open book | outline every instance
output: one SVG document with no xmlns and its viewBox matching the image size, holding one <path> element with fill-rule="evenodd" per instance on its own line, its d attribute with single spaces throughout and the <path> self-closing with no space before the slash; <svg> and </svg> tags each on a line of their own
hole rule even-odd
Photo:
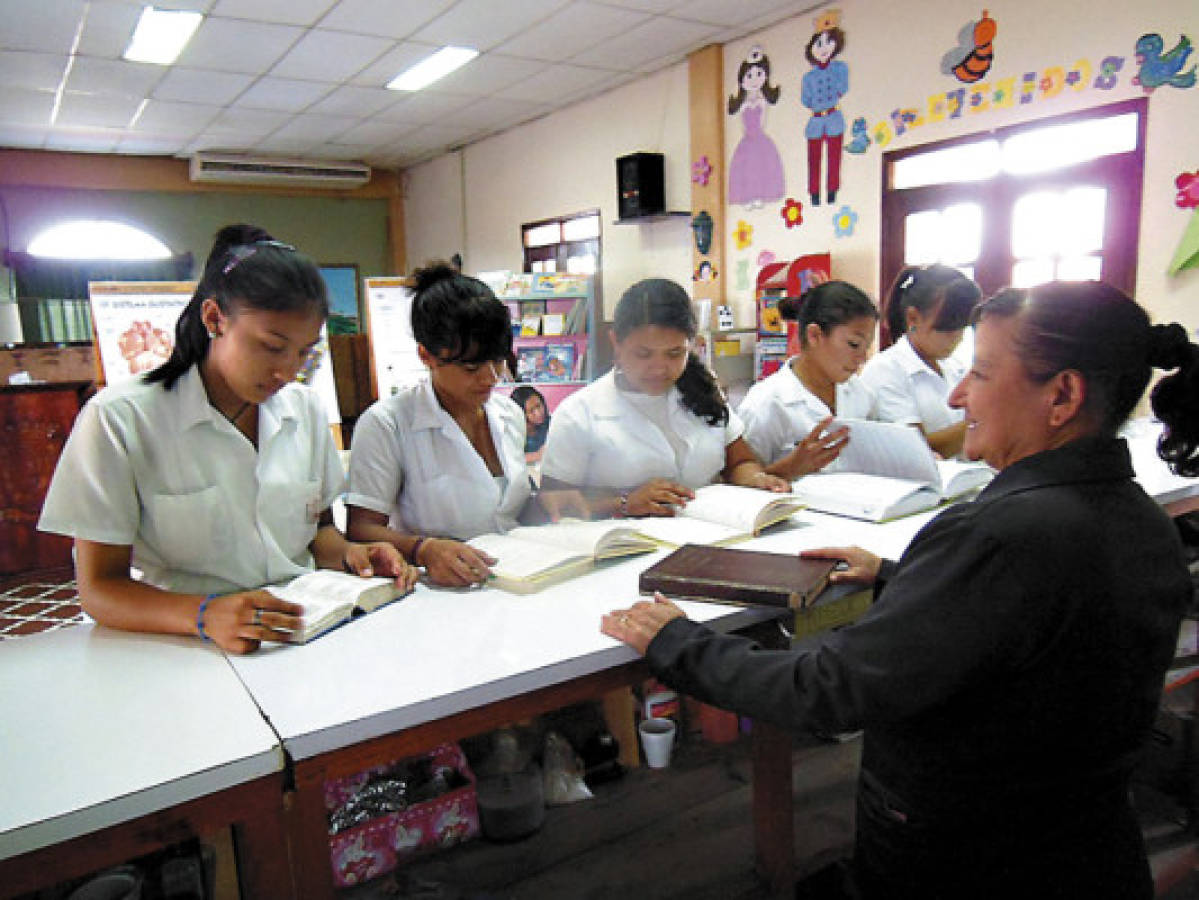
<svg viewBox="0 0 1199 900">
<path fill-rule="evenodd" d="M 649 517 L 630 520 L 640 532 L 664 544 L 677 547 L 688 543 L 718 545 L 735 543 L 757 535 L 765 528 L 788 519 L 805 505 L 803 499 L 793 494 L 780 494 L 742 486 L 715 484 L 696 489 L 694 499 L 678 509 L 674 517 Z"/>
<path fill-rule="evenodd" d="M 929 509 L 981 487 L 994 477 L 994 471 L 986 464 L 937 459 L 918 429 L 907 425 L 842 418 L 833 424 L 850 427 L 850 439 L 838 458 L 841 470 L 807 475 L 794 482 L 792 490 L 814 510 L 879 522 Z"/>
<path fill-rule="evenodd" d="M 305 643 L 354 618 L 373 611 L 402 596 L 403 592 L 392 577 L 362 577 L 337 571 L 321 569 L 298 577 L 286 583 L 267 586 L 266 590 L 280 598 L 300 605 L 303 609 L 303 626 L 301 631 L 292 637 L 293 643 Z"/>
<path fill-rule="evenodd" d="M 494 557 L 497 561 L 492 567 L 491 584 L 514 593 L 531 593 L 549 585 L 577 575 L 590 569 L 597 560 L 649 552 L 659 548 L 657 542 L 625 522 L 565 520 L 545 525 L 517 527 L 504 534 L 488 533 L 467 540 L 469 545 Z"/>
</svg>

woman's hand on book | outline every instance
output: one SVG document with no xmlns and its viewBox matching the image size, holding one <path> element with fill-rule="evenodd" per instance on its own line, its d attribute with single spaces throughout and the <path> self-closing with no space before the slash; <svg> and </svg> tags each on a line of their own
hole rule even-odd
<svg viewBox="0 0 1199 900">
<path fill-rule="evenodd" d="M 448 586 L 467 586 L 484 582 L 491 574 L 490 566 L 496 562 L 495 558 L 464 543 L 455 540 L 430 538 L 423 542 L 420 549 L 420 559 L 433 583 Z"/>
<path fill-rule="evenodd" d="M 628 493 L 624 514 L 631 517 L 648 516 L 675 516 L 677 508 L 682 507 L 695 496 L 693 491 L 684 485 L 665 479 L 653 479 L 635 490 Z"/>
<path fill-rule="evenodd" d="M 667 623 L 676 618 L 686 616 L 679 607 L 659 593 L 655 592 L 653 602 L 641 601 L 628 609 L 616 610 L 602 617 L 601 622 L 601 632 L 630 646 L 642 655 L 646 653 L 648 646 Z"/>
<path fill-rule="evenodd" d="M 849 429 L 845 426 L 832 429 L 833 417 L 829 416 L 821 421 L 779 462 L 787 471 L 778 473 L 787 475 L 793 480 L 808 474 L 819 471 L 836 459 L 849 440 Z"/>
<path fill-rule="evenodd" d="M 263 589 L 212 597 L 203 613 L 203 633 L 222 649 L 230 653 L 245 654 L 256 650 L 263 641 L 288 642 L 293 631 L 298 633 L 302 626 L 301 617 L 302 609 L 299 605 L 286 601 Z"/>
<path fill-rule="evenodd" d="M 409 565 L 397 548 L 389 542 L 373 542 L 363 543 L 347 542 L 344 557 L 344 568 L 350 573 L 365 577 L 374 576 L 394 577 L 397 583 L 405 591 L 410 590 L 419 578 L 419 570 L 414 566 Z"/>
<path fill-rule="evenodd" d="M 537 499 L 548 521 L 557 522 L 563 518 L 570 517 L 587 520 L 591 518 L 592 514 L 591 508 L 581 491 L 574 489 L 542 490 L 537 495 Z"/>
<path fill-rule="evenodd" d="M 860 547 L 838 547 L 816 548 L 801 551 L 800 556 L 804 558 L 817 559 L 834 559 L 845 563 L 845 567 L 834 570 L 829 577 L 830 583 L 853 583 L 871 586 L 875 582 L 882 563 L 882 558 Z"/>
</svg>

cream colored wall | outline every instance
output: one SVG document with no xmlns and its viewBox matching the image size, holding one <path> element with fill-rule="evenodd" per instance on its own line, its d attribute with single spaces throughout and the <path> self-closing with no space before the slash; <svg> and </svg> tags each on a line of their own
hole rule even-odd
<svg viewBox="0 0 1199 900">
<path fill-rule="evenodd" d="M 811 114 L 800 102 L 800 80 L 810 68 L 803 55 L 815 14 L 808 14 L 725 46 L 726 91 L 734 91 L 737 67 L 753 45 L 760 44 L 772 63 L 772 81 L 783 89 L 766 125 L 784 160 L 787 194 L 804 203 L 804 224 L 787 230 L 775 204 L 754 210 L 731 206 L 727 213 L 726 264 L 734 277 L 740 262 L 749 260 L 750 282 L 761 250 L 772 250 L 781 260 L 820 250 L 832 251 L 834 275 L 878 293 L 882 151 L 873 144 L 864 155 L 842 154 L 842 188 L 833 207 L 810 208 L 807 192 L 807 167 L 803 128 Z M 960 119 L 926 123 L 892 139 L 885 149 L 898 149 L 1144 95 L 1131 81 L 1137 70 L 1133 47 L 1141 33 L 1160 32 L 1169 50 L 1183 33 L 1199 41 L 1199 4 L 1191 0 L 1156 0 L 1135 5 L 1116 0 L 1044 4 L 1036 0 L 1013 0 L 990 13 L 996 18 L 995 63 L 985 82 L 993 87 L 1002 79 L 1014 75 L 1018 89 L 1025 72 L 1037 71 L 1039 80 L 1049 66 L 1070 70 L 1083 58 L 1095 68 L 1109 55 L 1125 58 L 1112 90 L 1066 88 L 1050 99 L 1037 90 L 1034 101 L 1007 109 L 962 112 Z M 980 5 L 972 0 L 911 0 L 890 4 L 845 0 L 837 4 L 848 41 L 842 57 L 850 69 L 850 88 L 841 105 L 848 129 L 854 118 L 864 116 L 871 131 L 897 108 L 912 107 L 927 118 L 929 96 L 963 86 L 939 70 L 940 57 L 954 45 L 961 25 L 980 16 Z M 1199 88 L 1183 90 L 1163 86 L 1150 99 L 1136 296 L 1158 320 L 1179 320 L 1192 329 L 1199 325 L 1199 272 L 1191 270 L 1171 279 L 1165 270 L 1191 212 L 1174 207 L 1174 179 L 1179 173 L 1199 169 Z M 832 217 L 844 203 L 860 216 L 852 237 L 835 238 Z M 729 279 L 729 294 L 744 315 L 752 305 L 752 290 Z M 754 227 L 753 246 L 738 251 L 732 236 L 740 218 Z M 742 134 L 740 122 L 731 117 L 726 124 L 726 160 L 730 159 Z"/>
<path fill-rule="evenodd" d="M 614 224 L 618 217 L 615 158 L 636 151 L 661 152 L 665 158 L 665 196 L 668 209 L 688 209 L 690 177 L 687 69 L 683 63 L 461 150 L 466 203 L 451 183 L 457 176 L 457 153 L 415 167 L 404 174 L 409 259 L 414 265 L 430 251 L 451 252 L 438 245 L 457 233 L 466 235 L 461 247 L 466 272 L 522 268 L 520 225 L 524 223 L 595 208 L 601 210 L 604 311 L 608 319 L 622 290 L 643 277 L 660 276 L 690 284 L 690 229 L 686 217 L 645 224 Z"/>
</svg>

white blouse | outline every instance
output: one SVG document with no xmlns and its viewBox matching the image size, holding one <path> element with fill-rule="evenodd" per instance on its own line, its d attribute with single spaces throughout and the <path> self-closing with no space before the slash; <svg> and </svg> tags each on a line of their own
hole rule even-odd
<svg viewBox="0 0 1199 900">
<path fill-rule="evenodd" d="M 496 479 L 458 424 L 440 404 L 427 377 L 372 405 L 356 423 L 351 444 L 348 504 L 389 515 L 389 526 L 408 533 L 466 539 L 485 533 L 507 531 L 517 525 L 517 518 L 532 493 L 524 456 L 526 424 L 522 409 L 510 399 L 494 392 L 483 405 L 493 441 L 503 469 L 503 479 Z"/>
<path fill-rule="evenodd" d="M 343 492 L 344 476 L 318 393 L 304 385 L 288 384 L 259 407 L 259 444 L 256 448 L 210 404 L 197 368 L 190 369 L 168 390 L 137 378 L 102 390 L 80 412 L 58 465 L 42 511 L 39 528 L 85 540 L 132 547 L 132 561 L 148 583 L 169 591 L 208 594 L 251 589 L 289 579 L 310 570 L 314 564 L 308 546 L 316 535 L 318 516 Z"/>
<path fill-rule="evenodd" d="M 833 414 L 824 402 L 806 387 L 791 368 L 792 358 L 781 368 L 750 388 L 737 411 L 744 423 L 746 440 L 764 464 L 768 465 L 783 457 L 822 420 Z M 875 417 L 875 397 L 858 376 L 852 377 L 836 385 L 836 416 L 844 418 L 870 419 Z M 842 461 L 838 457 L 821 471 L 838 471 Z"/>
<path fill-rule="evenodd" d="M 876 395 L 876 417 L 883 421 L 922 425 L 926 432 L 936 432 L 960 422 L 964 414 L 962 410 L 951 409 L 947 402 L 949 395 L 966 373 L 967 367 L 954 355 L 939 362 L 942 372 L 938 374 L 917 355 L 906 335 L 891 346 L 869 360 L 862 373 L 862 381 Z"/>
<path fill-rule="evenodd" d="M 716 482 L 726 465 L 726 447 L 743 435 L 744 428 L 738 416 L 730 409 L 727 423 L 715 426 L 683 407 L 678 387 L 672 387 L 659 402 L 648 396 L 619 389 L 612 371 L 562 401 L 552 417 L 542 462 L 542 476 L 579 487 L 632 488 L 656 478 L 672 479 L 693 489 Z"/>
</svg>

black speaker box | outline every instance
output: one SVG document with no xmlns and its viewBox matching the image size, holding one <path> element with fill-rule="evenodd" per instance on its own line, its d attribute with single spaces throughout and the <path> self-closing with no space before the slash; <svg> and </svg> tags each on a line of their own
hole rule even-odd
<svg viewBox="0 0 1199 900">
<path fill-rule="evenodd" d="M 664 156 L 659 153 L 639 152 L 617 158 L 618 214 L 621 219 L 642 216 L 661 214 L 665 211 L 664 184 Z"/>
</svg>

